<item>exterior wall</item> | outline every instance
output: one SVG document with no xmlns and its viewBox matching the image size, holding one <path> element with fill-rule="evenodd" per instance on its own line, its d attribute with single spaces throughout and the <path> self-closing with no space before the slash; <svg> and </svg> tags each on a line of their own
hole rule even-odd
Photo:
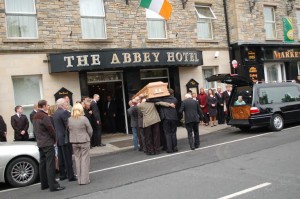
<svg viewBox="0 0 300 199">
<path fill-rule="evenodd" d="M 12 79 L 12 76 L 37 75 L 42 75 L 42 98 L 47 100 L 50 105 L 56 104 L 55 103 L 54 95 L 62 86 L 69 90 L 73 92 L 73 97 L 74 101 L 80 100 L 81 96 L 80 90 L 78 73 L 71 73 L 49 74 L 48 71 L 48 64 L 43 62 L 43 60 L 46 60 L 46 54 L 0 54 L 0 81 L 1 79 L 0 88 L 0 95 L 4 97 L 0 97 L 0 113 L 3 117 L 7 125 L 8 129 L 8 139 L 9 141 L 13 140 L 13 130 L 10 123 L 10 118 L 14 113 L 14 107 L 18 104 L 15 104 L 14 91 Z"/>
<path fill-rule="evenodd" d="M 250 14 L 249 1 L 247 0 L 229 0 L 227 3 L 228 14 L 229 20 L 229 27 L 230 31 L 231 43 L 242 42 L 258 42 L 279 41 L 277 42 L 283 41 L 283 34 L 282 17 L 287 16 L 286 1 L 278 0 L 271 0 L 257 1 L 251 13 Z M 275 6 L 275 18 L 277 30 L 277 40 L 266 40 L 264 25 L 264 18 L 263 7 L 266 6 Z M 297 28 L 296 9 L 300 9 L 300 1 L 295 0 L 295 8 L 289 16 L 293 19 L 294 31 L 294 36 L 295 40 L 299 40 L 298 35 L 299 30 Z"/>
</svg>

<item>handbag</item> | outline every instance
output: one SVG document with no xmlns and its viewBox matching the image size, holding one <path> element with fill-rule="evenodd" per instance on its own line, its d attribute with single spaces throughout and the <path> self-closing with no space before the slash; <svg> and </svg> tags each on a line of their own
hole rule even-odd
<svg viewBox="0 0 300 199">
<path fill-rule="evenodd" d="M 64 136 L 65 140 L 64 138 L 64 143 L 67 144 L 70 142 L 69 137 L 69 131 L 67 127 L 65 130 L 65 138 Z"/>
</svg>

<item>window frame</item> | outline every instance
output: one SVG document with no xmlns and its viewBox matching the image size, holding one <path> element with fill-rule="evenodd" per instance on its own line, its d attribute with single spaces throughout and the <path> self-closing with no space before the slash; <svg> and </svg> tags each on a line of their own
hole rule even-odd
<svg viewBox="0 0 300 199">
<path fill-rule="evenodd" d="M 147 14 L 148 16 L 147 12 L 149 11 L 154 13 L 154 12 L 148 9 L 144 9 L 146 10 L 146 15 L 147 31 L 147 35 L 148 39 L 152 40 L 155 39 L 159 39 L 163 40 L 164 39 L 168 39 L 167 36 L 167 25 L 166 20 L 162 17 L 161 16 L 157 17 L 148 17 Z M 164 32 L 165 36 L 164 34 L 165 37 L 148 37 L 150 36 L 149 33 L 149 26 L 148 22 L 150 21 L 162 21 L 164 24 Z"/>
<path fill-rule="evenodd" d="M 36 0 L 32 0 L 34 1 L 33 7 L 34 5 L 34 12 L 8 12 L 7 9 L 7 5 L 9 1 L 10 0 L 6 0 L 4 1 L 5 5 L 4 7 L 5 11 L 5 15 L 6 31 L 6 38 L 13 39 L 38 39 L 39 37 L 38 24 L 37 19 L 36 4 Z M 8 29 L 7 16 L 35 16 L 35 21 L 36 33 L 36 37 L 10 37 L 8 34 Z"/>
<path fill-rule="evenodd" d="M 103 0 L 99 0 L 102 1 L 102 5 L 104 5 L 99 9 L 102 9 L 103 15 L 82 15 L 80 12 L 81 0 L 79 0 L 79 9 L 80 21 L 81 33 L 82 39 L 107 39 L 107 35 L 106 22 L 105 17 L 106 19 L 106 14 L 105 9 L 104 2 Z M 82 29 L 83 26 L 82 25 L 81 19 L 103 19 L 104 23 L 103 22 L 104 26 L 103 28 L 105 33 L 105 37 L 101 38 L 95 37 L 84 37 Z"/>
<path fill-rule="evenodd" d="M 217 67 L 211 66 L 213 67 L 202 67 L 202 75 L 203 87 L 205 91 L 206 91 L 211 88 L 205 88 L 207 87 L 207 83 L 212 84 L 213 86 L 211 89 L 213 89 L 215 91 L 217 88 L 217 82 L 207 82 L 205 75 L 204 70 L 211 70 L 212 68 L 213 72 L 213 75 L 217 74 Z"/>
<path fill-rule="evenodd" d="M 296 12 L 297 22 L 298 34 L 298 38 L 300 38 L 300 9 L 297 9 Z"/>
<path fill-rule="evenodd" d="M 267 6 L 265 5 L 263 9 L 264 19 L 264 26 L 266 39 L 276 39 L 278 38 L 277 29 L 276 21 L 275 8 L 274 6 Z M 270 24 L 274 25 L 272 27 L 274 26 L 274 37 L 270 38 L 272 37 L 267 37 L 267 33 L 266 24 Z M 274 20 L 272 21 L 267 21 L 266 19 L 265 10 L 266 8 L 270 8 L 271 10 L 271 12 L 273 16 L 272 16 Z"/>
<path fill-rule="evenodd" d="M 278 73 L 277 79 L 276 82 L 281 82 L 286 81 L 286 73 L 285 68 L 283 63 L 276 63 L 272 62 L 274 63 L 266 63 L 264 66 L 264 71 L 265 77 L 264 75 L 265 82 L 271 82 L 269 81 L 268 72 L 268 68 L 273 67 L 271 66 L 275 66 Z"/>
<path fill-rule="evenodd" d="M 197 17 L 197 38 L 200 40 L 213 40 L 214 37 L 213 30 L 212 20 L 216 19 L 216 17 L 211 7 L 212 6 L 199 5 L 195 5 L 195 9 Z M 210 27 L 209 26 L 211 35 L 211 37 L 203 38 L 199 36 L 201 35 L 200 32 L 198 30 L 198 24 L 200 24 L 201 23 L 208 23 Z M 200 16 L 200 15 L 197 9 L 199 7 L 205 8 L 209 8 L 209 10 L 210 12 L 213 17 L 204 17 Z"/>
</svg>

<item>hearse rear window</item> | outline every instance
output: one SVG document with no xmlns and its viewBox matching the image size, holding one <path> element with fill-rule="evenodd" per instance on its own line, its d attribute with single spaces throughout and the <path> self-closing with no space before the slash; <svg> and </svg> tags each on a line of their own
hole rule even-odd
<svg viewBox="0 0 300 199">
<path fill-rule="evenodd" d="M 245 87 L 239 87 L 238 86 L 237 91 L 233 97 L 232 100 L 231 104 L 235 106 L 247 105 L 251 105 L 252 103 L 253 92 L 252 88 L 248 86 L 243 86 Z"/>
<path fill-rule="evenodd" d="M 294 86 L 285 86 L 283 87 L 276 87 L 260 88 L 259 91 L 259 100 L 260 104 L 266 104 L 283 103 L 287 102 L 300 101 L 300 93 L 298 87 Z"/>
</svg>

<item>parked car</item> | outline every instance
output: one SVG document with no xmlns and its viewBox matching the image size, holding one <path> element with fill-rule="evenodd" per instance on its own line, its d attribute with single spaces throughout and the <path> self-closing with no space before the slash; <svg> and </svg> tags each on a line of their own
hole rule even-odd
<svg viewBox="0 0 300 199">
<path fill-rule="evenodd" d="M 18 187 L 27 186 L 32 184 L 37 181 L 39 173 L 39 151 L 37 146 L 35 142 L 25 142 L 19 141 L 21 142 L 7 143 L 0 143 L 0 182 L 6 182 L 10 184 L 14 187 Z"/>
<path fill-rule="evenodd" d="M 268 126 L 273 131 L 280 131 L 286 123 L 299 122 L 300 120 L 300 84 L 293 82 L 269 83 L 254 83 L 249 79 L 242 76 L 229 74 L 219 74 L 207 78 L 207 81 L 218 81 L 223 83 L 230 84 L 233 86 L 232 92 L 229 101 L 229 107 L 227 107 L 228 113 L 227 118 L 228 124 L 239 128 L 244 131 L 249 129 L 254 126 Z"/>
</svg>

